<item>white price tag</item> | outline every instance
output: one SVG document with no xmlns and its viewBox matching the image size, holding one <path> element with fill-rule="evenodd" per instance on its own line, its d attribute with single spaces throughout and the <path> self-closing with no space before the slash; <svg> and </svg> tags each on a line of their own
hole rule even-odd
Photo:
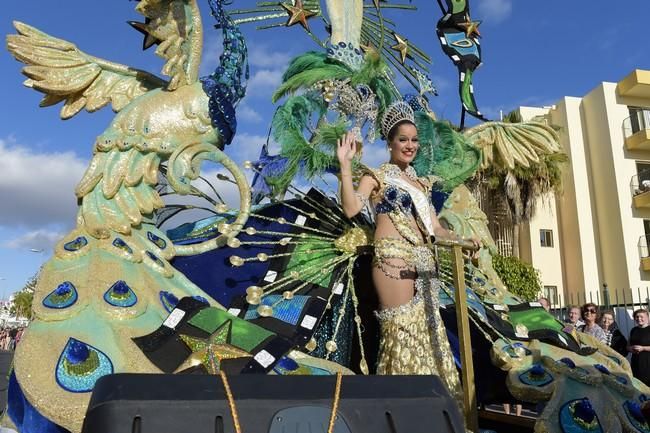
<svg viewBox="0 0 650 433">
<path fill-rule="evenodd" d="M 312 330 L 317 322 L 317 318 L 310 315 L 305 315 L 301 323 L 301 327 L 302 327 L 306 329 Z"/>
<path fill-rule="evenodd" d="M 261 350 L 261 351 L 257 353 L 254 357 L 255 360 L 261 365 L 265 368 L 266 368 L 270 365 L 275 361 L 275 357 L 265 350 Z"/>
<path fill-rule="evenodd" d="M 264 278 L 264 281 L 269 282 L 273 282 L 276 280 L 277 276 L 277 273 L 278 272 L 269 270 Z"/>
<path fill-rule="evenodd" d="M 178 309 L 174 309 L 167 318 L 164 322 L 163 325 L 172 329 L 176 329 L 175 328 L 186 314 L 185 311 Z"/>
<path fill-rule="evenodd" d="M 235 308 L 231 308 L 227 311 L 231 314 L 235 316 L 237 316 L 241 313 L 241 309 Z"/>
<path fill-rule="evenodd" d="M 333 290 L 333 293 L 337 295 L 341 295 L 343 293 L 344 285 L 341 283 L 337 283 Z"/>
</svg>

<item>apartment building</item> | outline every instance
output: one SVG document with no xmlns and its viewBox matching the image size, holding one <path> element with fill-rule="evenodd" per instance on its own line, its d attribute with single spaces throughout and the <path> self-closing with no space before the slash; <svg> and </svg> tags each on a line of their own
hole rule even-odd
<svg viewBox="0 0 650 433">
<path fill-rule="evenodd" d="M 638 303 L 647 302 L 647 288 L 650 284 L 650 253 L 648 248 L 650 236 L 650 71 L 636 70 L 617 83 L 604 82 L 582 97 L 564 97 L 551 108 L 520 107 L 523 120 L 543 114 L 550 123 L 560 128 L 560 142 L 569 159 L 563 174 L 563 192 L 555 197 L 548 197 L 541 203 L 536 217 L 522 228 L 520 235 L 520 256 L 540 270 L 546 294 L 562 304 L 571 299 L 590 299 L 603 304 L 603 284 L 607 284 L 610 291 L 611 303 L 633 302 Z"/>
</svg>

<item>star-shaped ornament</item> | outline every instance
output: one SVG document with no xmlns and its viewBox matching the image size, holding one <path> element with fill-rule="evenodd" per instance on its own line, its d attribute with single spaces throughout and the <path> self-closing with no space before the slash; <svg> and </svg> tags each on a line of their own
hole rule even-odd
<svg viewBox="0 0 650 433">
<path fill-rule="evenodd" d="M 306 20 L 318 14 L 316 12 L 305 9 L 302 0 L 295 0 L 295 3 L 281 3 L 281 6 L 286 10 L 289 15 L 289 19 L 286 24 L 287 27 L 289 27 L 299 23 L 305 28 L 305 30 L 309 31 L 309 26 Z"/>
<path fill-rule="evenodd" d="M 145 23 L 133 21 L 128 21 L 128 24 L 136 30 L 144 35 L 143 46 L 143 50 L 146 50 L 155 44 L 158 44 L 162 41 L 157 38 L 149 33 L 148 26 L 151 20 L 150 18 L 146 18 Z"/>
<path fill-rule="evenodd" d="M 399 35 L 397 33 L 393 33 L 394 37 L 397 43 L 396 45 L 391 46 L 391 50 L 392 49 L 399 52 L 400 54 L 401 59 L 401 63 L 404 64 L 407 56 L 408 54 L 408 40 L 404 39 Z"/>
<path fill-rule="evenodd" d="M 232 321 L 227 321 L 217 329 L 209 337 L 204 339 L 186 335 L 180 335 L 181 339 L 192 352 L 191 354 L 175 372 L 179 372 L 202 364 L 209 374 L 218 374 L 221 369 L 221 364 L 222 360 L 251 357 L 252 355 L 244 350 L 230 344 Z"/>
<path fill-rule="evenodd" d="M 464 29 L 465 33 L 468 38 L 475 36 L 482 37 L 478 28 L 483 21 L 473 21 L 468 17 L 467 21 L 459 23 L 458 22 L 458 26 Z"/>
</svg>

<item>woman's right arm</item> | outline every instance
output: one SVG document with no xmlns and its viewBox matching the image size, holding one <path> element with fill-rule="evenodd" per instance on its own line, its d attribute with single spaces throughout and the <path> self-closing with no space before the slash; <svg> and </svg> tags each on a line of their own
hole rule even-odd
<svg viewBox="0 0 650 433">
<path fill-rule="evenodd" d="M 341 179 L 341 195 L 342 207 L 346 216 L 351 218 L 358 214 L 363 208 L 373 190 L 377 187 L 377 183 L 371 176 L 363 176 L 360 181 L 358 189 L 355 191 L 352 179 L 352 161 L 356 153 L 356 143 L 354 134 L 349 132 L 337 141 L 337 157 L 339 161 L 341 171 L 340 175 Z"/>
</svg>

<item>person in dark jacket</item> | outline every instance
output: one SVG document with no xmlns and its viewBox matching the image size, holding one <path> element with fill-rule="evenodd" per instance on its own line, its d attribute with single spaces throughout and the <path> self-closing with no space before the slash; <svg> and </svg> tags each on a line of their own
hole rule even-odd
<svg viewBox="0 0 650 433">
<path fill-rule="evenodd" d="M 627 356 L 627 340 L 624 335 L 620 331 L 614 318 L 614 314 L 612 310 L 607 310 L 602 313 L 600 321 L 600 325 L 605 333 L 606 339 L 605 343 L 617 352 L 623 357 Z"/>
</svg>

